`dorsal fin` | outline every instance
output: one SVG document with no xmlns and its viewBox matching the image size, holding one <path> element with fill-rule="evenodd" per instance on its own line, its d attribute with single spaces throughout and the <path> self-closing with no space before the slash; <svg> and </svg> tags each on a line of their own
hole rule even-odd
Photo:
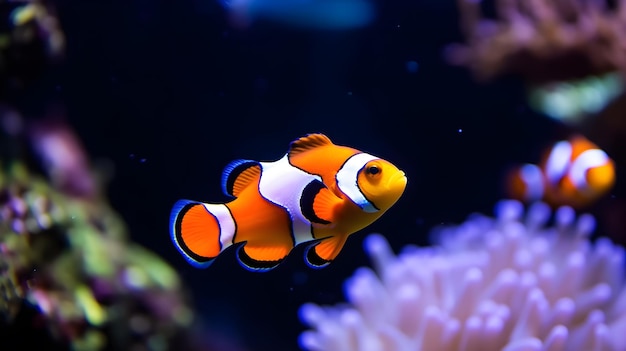
<svg viewBox="0 0 626 351">
<path fill-rule="evenodd" d="M 288 152 L 290 157 L 296 154 L 322 146 L 329 145 L 333 145 L 332 141 L 325 135 L 320 133 L 316 133 L 312 134 L 309 134 L 305 136 L 291 142 L 290 147 Z"/>
<path fill-rule="evenodd" d="M 222 179 L 222 188 L 225 194 L 238 197 L 242 190 L 246 188 L 250 184 L 257 180 L 261 172 L 261 167 L 259 162 L 250 160 L 241 159 L 233 161 L 226 166 L 223 172 Z"/>
</svg>

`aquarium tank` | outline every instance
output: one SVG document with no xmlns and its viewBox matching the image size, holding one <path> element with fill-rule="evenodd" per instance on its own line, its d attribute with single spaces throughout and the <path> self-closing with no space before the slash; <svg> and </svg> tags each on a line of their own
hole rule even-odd
<svg viewBox="0 0 626 351">
<path fill-rule="evenodd" d="M 624 89 L 626 66 L 626 2 L 603 0 L 177 0 L 0 0 L 0 350 L 118 351 L 626 351 L 626 97 Z"/>
</svg>

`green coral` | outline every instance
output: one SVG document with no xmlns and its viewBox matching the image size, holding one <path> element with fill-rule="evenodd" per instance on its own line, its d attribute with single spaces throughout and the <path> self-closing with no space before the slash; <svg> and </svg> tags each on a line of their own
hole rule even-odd
<svg viewBox="0 0 626 351">
<path fill-rule="evenodd" d="M 48 185 L 45 179 L 29 173 L 21 163 L 15 163 L 0 173 L 0 246 L 2 250 L 0 257 L 0 314 L 6 322 L 10 322 L 23 298 L 37 306 L 47 318 L 52 335 L 70 343 L 75 350 L 126 349 L 139 345 L 154 350 L 167 349 L 171 339 L 190 325 L 193 315 L 176 272 L 159 257 L 129 240 L 123 222 L 103 199 L 84 199 L 64 195 Z"/>
<path fill-rule="evenodd" d="M 12 272 L 7 269 L 9 268 L 6 264 L 0 263 L 2 266 L 0 268 L 0 321 L 5 323 L 14 318 L 18 311 L 23 295 L 22 291 L 15 283 L 16 280 Z"/>
<path fill-rule="evenodd" d="M 28 101 L 29 106 L 47 104 L 36 95 L 30 96 L 31 88 L 41 89 L 42 78 L 64 56 L 65 38 L 56 15 L 54 3 L 48 0 L 0 0 L 0 15 L 4 24 L 0 29 L 0 185 L 0 330 L 18 331 L 27 336 L 43 321 L 47 332 L 63 346 L 68 345 L 74 350 L 162 350 L 179 348 L 193 317 L 185 292 L 175 271 L 159 257 L 131 241 L 124 223 L 103 197 L 95 177 L 90 168 L 87 155 L 69 126 L 55 119 L 53 111 L 31 112 L 29 117 L 22 116 L 19 110 L 25 106 L 12 106 L 18 101 Z M 58 157 L 59 147 L 42 146 L 36 143 L 49 135 L 61 143 L 64 154 Z M 34 318 L 29 304 L 34 305 L 40 313 Z M 59 159 L 76 161 L 69 165 Z M 8 347 L 4 339 L 0 347 Z"/>
</svg>

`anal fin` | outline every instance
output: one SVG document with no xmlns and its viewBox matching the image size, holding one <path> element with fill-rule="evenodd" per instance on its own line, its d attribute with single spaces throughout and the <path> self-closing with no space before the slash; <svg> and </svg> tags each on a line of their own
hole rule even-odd
<svg viewBox="0 0 626 351">
<path fill-rule="evenodd" d="M 248 244 L 244 244 L 237 249 L 237 258 L 242 265 L 249 270 L 254 271 L 265 271 L 273 269 L 282 262 L 292 249 L 292 247 L 282 245 L 266 246 L 259 246 Z"/>
<path fill-rule="evenodd" d="M 320 268 L 326 266 L 335 259 L 343 247 L 347 239 L 347 235 L 337 235 L 322 240 L 316 244 L 309 246 L 306 252 L 305 257 L 306 263 L 313 268 Z"/>
</svg>

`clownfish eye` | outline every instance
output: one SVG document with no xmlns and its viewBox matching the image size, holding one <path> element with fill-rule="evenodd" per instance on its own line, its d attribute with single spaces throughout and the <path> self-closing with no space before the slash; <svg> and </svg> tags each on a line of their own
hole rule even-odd
<svg viewBox="0 0 626 351">
<path fill-rule="evenodd" d="M 377 165 L 373 165 L 368 167 L 365 169 L 366 174 L 371 175 L 375 175 L 381 173 L 381 171 L 380 167 L 376 166 Z"/>
</svg>

